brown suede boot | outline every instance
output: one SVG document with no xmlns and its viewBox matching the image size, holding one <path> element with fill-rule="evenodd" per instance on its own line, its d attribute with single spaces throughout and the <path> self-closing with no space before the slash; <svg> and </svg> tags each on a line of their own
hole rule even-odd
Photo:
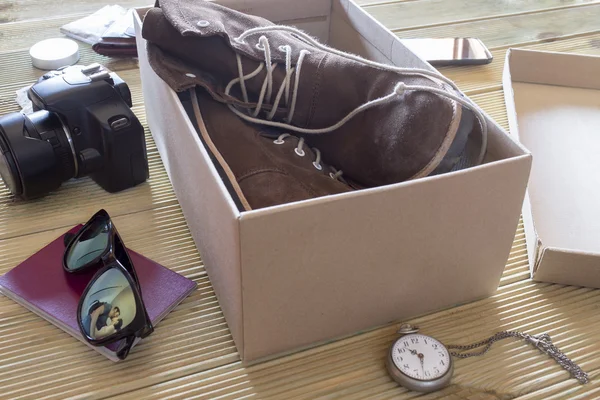
<svg viewBox="0 0 600 400">
<path fill-rule="evenodd" d="M 225 104 L 215 101 L 205 90 L 191 88 L 189 92 L 189 97 L 183 98 L 182 102 L 198 131 L 225 183 L 233 194 L 242 210 L 249 210 L 350 191 L 352 189 L 342 178 L 342 172 L 338 171 L 322 162 L 319 149 L 310 149 L 302 139 L 280 131 L 279 129 L 250 124 L 235 116 Z"/>
<path fill-rule="evenodd" d="M 326 161 L 341 168 L 348 177 L 362 186 L 369 187 L 399 182 L 481 163 L 485 154 L 487 134 L 484 116 L 465 98 L 448 79 L 435 72 L 380 64 L 325 46 L 295 28 L 275 25 L 265 19 L 244 14 L 207 1 L 183 0 L 160 0 L 160 8 L 151 9 L 146 15 L 143 26 L 143 36 L 149 41 L 148 52 L 150 62 L 155 71 L 173 88 L 180 91 L 198 85 L 206 88 L 216 100 L 227 103 L 238 116 L 250 122 L 276 127 L 296 132 L 327 155 Z"/>
</svg>

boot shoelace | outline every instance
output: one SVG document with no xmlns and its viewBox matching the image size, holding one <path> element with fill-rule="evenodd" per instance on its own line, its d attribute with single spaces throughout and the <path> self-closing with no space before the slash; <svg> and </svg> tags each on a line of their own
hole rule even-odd
<svg viewBox="0 0 600 400">
<path fill-rule="evenodd" d="M 271 49 L 267 38 L 263 34 L 259 38 L 256 48 L 264 52 L 265 60 L 259 67 L 249 74 L 244 75 L 241 55 L 236 54 L 239 77 L 229 81 L 224 93 L 229 94 L 232 87 L 239 82 L 244 102 L 249 103 L 245 81 L 253 78 L 266 68 L 266 76 L 261 89 L 256 107 L 249 115 L 239 110 L 233 105 L 228 105 L 233 112 L 244 120 L 254 123 L 271 126 L 306 134 L 317 134 L 331 132 L 341 127 L 356 115 L 373 107 L 390 102 L 402 95 L 407 91 L 424 91 L 436 94 L 451 99 L 472 111 L 479 120 L 482 130 L 482 142 L 477 164 L 482 164 L 487 148 L 487 124 L 483 113 L 479 111 L 475 105 L 466 99 L 442 89 L 421 85 L 407 85 L 403 82 L 397 83 L 390 94 L 367 102 L 356 108 L 335 124 L 328 127 L 316 129 L 303 128 L 290 125 L 294 114 L 302 63 L 306 55 L 311 53 L 306 50 L 301 50 L 294 69 L 291 65 L 291 45 L 280 46 L 279 50 L 285 52 L 286 56 L 285 70 L 286 74 L 273 102 L 271 111 L 266 115 L 266 120 L 262 118 L 257 118 L 265 102 L 270 102 L 273 92 L 273 72 L 278 64 L 271 62 Z M 305 33 L 293 27 L 274 25 L 274 26 L 251 28 L 233 40 L 243 44 L 245 38 L 255 34 L 272 31 L 285 31 L 313 46 L 322 50 L 363 63 L 376 68 L 395 72 L 400 75 L 413 75 L 425 77 L 435 82 L 440 80 L 458 92 L 458 88 L 452 81 L 437 72 L 414 68 L 402 68 L 376 62 L 323 45 Z M 283 122 L 272 121 L 283 97 L 289 111 Z M 292 75 L 296 72 L 292 88 Z"/>
<path fill-rule="evenodd" d="M 305 138 L 298 138 L 298 145 L 294 150 L 297 155 L 303 158 L 306 154 L 303 148 L 305 144 Z M 321 154 L 319 150 L 315 148 L 311 148 L 316 155 L 315 160 L 312 164 L 318 170 L 320 171 L 324 168 L 321 164 Z M 329 167 L 334 171 L 329 173 L 330 177 L 335 180 L 341 180 L 343 173 L 341 170 L 337 170 L 333 167 Z M 279 145 L 285 143 L 284 139 L 290 137 L 296 137 L 288 133 L 280 134 L 277 139 L 272 142 Z"/>
</svg>

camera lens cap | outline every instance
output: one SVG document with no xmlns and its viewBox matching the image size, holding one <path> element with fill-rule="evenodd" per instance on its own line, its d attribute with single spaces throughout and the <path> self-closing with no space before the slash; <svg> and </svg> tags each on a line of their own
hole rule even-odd
<svg viewBox="0 0 600 400">
<path fill-rule="evenodd" d="M 30 48 L 30 54 L 33 66 L 39 69 L 46 70 L 54 70 L 61 67 L 75 64 L 79 59 L 79 47 L 77 43 L 71 39 L 61 38 L 53 38 L 40 41 Z"/>
</svg>

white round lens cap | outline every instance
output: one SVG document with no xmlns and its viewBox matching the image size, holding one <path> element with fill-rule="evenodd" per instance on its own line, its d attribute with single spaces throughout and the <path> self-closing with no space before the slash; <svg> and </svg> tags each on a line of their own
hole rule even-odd
<svg viewBox="0 0 600 400">
<path fill-rule="evenodd" d="M 46 70 L 53 70 L 61 67 L 75 64 L 79 59 L 79 46 L 75 41 L 64 38 L 53 38 L 40 41 L 30 48 L 30 54 L 33 66 L 39 69 Z"/>
</svg>

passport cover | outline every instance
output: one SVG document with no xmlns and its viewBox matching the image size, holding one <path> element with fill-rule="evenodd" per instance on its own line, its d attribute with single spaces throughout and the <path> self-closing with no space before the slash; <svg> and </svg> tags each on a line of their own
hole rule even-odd
<svg viewBox="0 0 600 400">
<path fill-rule="evenodd" d="M 113 361 L 118 361 L 115 352 L 117 345 L 113 344 L 105 347 L 91 346 L 81 335 L 77 320 L 77 309 L 80 298 L 86 287 L 100 267 L 83 273 L 73 274 L 63 271 L 62 260 L 65 247 L 62 235 L 55 240 L 4 275 L 0 277 L 0 291 L 8 297 L 62 329 Z M 127 249 L 137 273 L 144 302 L 152 323 L 155 327 L 169 312 L 195 289 L 196 283 L 169 269 L 129 249 Z M 79 225 L 68 231 L 76 234 L 83 225 Z"/>
</svg>

